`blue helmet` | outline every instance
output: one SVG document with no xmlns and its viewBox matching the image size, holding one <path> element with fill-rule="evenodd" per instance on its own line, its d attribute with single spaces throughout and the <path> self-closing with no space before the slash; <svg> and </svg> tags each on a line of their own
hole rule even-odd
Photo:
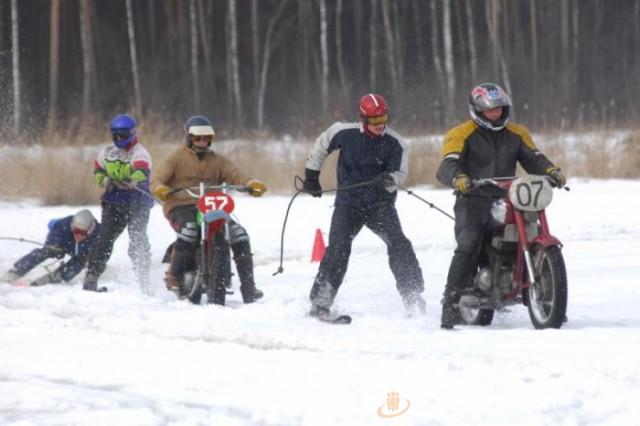
<svg viewBox="0 0 640 426">
<path fill-rule="evenodd" d="M 128 146 L 132 144 L 136 137 L 137 129 L 137 122 L 131 115 L 121 114 L 113 118 L 110 124 L 110 128 L 112 135 L 112 139 L 115 146 L 121 149 L 127 148 Z"/>
<path fill-rule="evenodd" d="M 188 147 L 193 148 L 192 139 L 191 141 L 192 136 L 208 136 L 212 139 L 215 134 L 215 132 L 211 123 L 206 117 L 197 115 L 191 117 L 186 121 L 184 126 L 185 138 L 185 143 Z M 210 146 L 212 140 L 209 140 L 208 147 Z"/>
</svg>

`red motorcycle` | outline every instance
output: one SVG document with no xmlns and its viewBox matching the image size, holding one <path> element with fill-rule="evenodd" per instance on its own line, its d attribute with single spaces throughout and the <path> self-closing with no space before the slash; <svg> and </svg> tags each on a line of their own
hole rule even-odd
<svg viewBox="0 0 640 426">
<path fill-rule="evenodd" d="M 474 187 L 492 185 L 502 189 L 506 195 L 493 202 L 491 214 L 495 226 L 483 242 L 478 268 L 468 288 L 463 291 L 459 301 L 458 309 L 463 323 L 471 325 L 490 325 L 495 311 L 503 310 L 507 306 L 521 303 L 527 306 L 531 321 L 536 329 L 560 328 L 566 318 L 568 291 L 567 274 L 559 240 L 550 233 L 545 208 L 552 202 L 553 188 L 547 176 L 528 175 L 523 177 L 492 178 L 475 180 Z"/>
<path fill-rule="evenodd" d="M 197 187 L 174 189 L 170 194 L 180 191 L 184 191 L 192 197 L 198 199 L 198 210 L 197 221 L 200 227 L 200 239 L 196 256 L 195 269 L 186 272 L 182 285 L 178 292 L 179 298 L 186 298 L 194 304 L 200 304 L 202 295 L 206 293 L 208 303 L 223 305 L 225 304 L 227 294 L 233 294 L 229 290 L 232 285 L 231 252 L 229 238 L 229 224 L 230 216 L 235 207 L 234 199 L 228 192 L 232 190 L 244 192 L 248 192 L 250 188 L 240 185 L 207 185 L 201 183 Z"/>
</svg>

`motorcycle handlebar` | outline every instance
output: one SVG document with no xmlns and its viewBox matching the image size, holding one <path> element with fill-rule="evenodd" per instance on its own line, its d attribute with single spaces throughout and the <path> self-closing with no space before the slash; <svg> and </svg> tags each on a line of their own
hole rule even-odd
<svg viewBox="0 0 640 426">
<path fill-rule="evenodd" d="M 212 190 L 217 191 L 226 191 L 231 190 L 241 192 L 250 192 L 250 187 L 243 185 L 231 185 L 225 183 L 218 185 L 204 185 L 204 191 Z M 181 191 L 184 191 L 191 196 L 195 198 L 199 198 L 199 197 L 204 194 L 200 194 L 200 185 L 196 185 L 198 186 L 193 186 L 180 188 L 176 188 L 170 191 L 168 195 L 172 195 L 177 193 Z"/>
</svg>

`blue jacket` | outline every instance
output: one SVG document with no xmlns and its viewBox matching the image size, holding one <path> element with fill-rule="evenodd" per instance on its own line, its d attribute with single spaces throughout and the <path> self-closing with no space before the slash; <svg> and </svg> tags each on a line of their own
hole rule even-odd
<svg viewBox="0 0 640 426">
<path fill-rule="evenodd" d="M 92 232 L 84 240 L 79 243 L 76 242 L 71 231 L 71 223 L 73 216 L 68 216 L 63 218 L 51 220 L 48 225 L 49 231 L 44 246 L 34 250 L 19 260 L 14 264 L 14 268 L 18 274 L 22 276 L 46 259 L 51 258 L 63 258 L 66 254 L 72 258 L 64 264 L 61 270 L 61 278 L 65 281 L 69 281 L 75 276 L 84 268 L 90 248 L 96 240 L 99 234 L 100 229 L 100 225 L 96 220 L 96 225 Z"/>
<path fill-rule="evenodd" d="M 328 155 L 335 150 L 340 150 L 337 167 L 337 178 L 338 188 L 372 180 L 384 173 L 390 174 L 393 178 L 396 185 L 401 185 L 408 173 L 408 144 L 401 136 L 391 129 L 386 128 L 384 133 L 380 136 L 373 137 L 365 133 L 360 123 L 339 123 L 332 125 L 318 137 L 313 146 L 305 166 L 307 169 L 319 171 Z M 335 205 L 344 204 L 363 209 L 368 209 L 383 203 L 394 203 L 397 195 L 397 191 L 385 189 L 382 184 L 373 184 L 337 192 Z"/>
</svg>

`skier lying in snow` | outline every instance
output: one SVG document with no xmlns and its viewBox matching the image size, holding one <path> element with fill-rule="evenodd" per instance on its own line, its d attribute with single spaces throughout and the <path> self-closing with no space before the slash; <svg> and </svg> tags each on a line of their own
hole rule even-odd
<svg viewBox="0 0 640 426">
<path fill-rule="evenodd" d="M 51 283 L 69 282 L 74 277 L 85 267 L 89 249 L 95 242 L 100 229 L 100 225 L 88 209 L 78 211 L 75 215 L 51 220 L 48 225 L 49 231 L 44 246 L 34 250 L 17 261 L 9 271 L 4 275 L 0 281 L 14 283 L 43 261 L 50 258 L 62 259 L 67 255 L 71 256 L 71 259 L 52 271 L 30 282 L 25 280 L 24 284 L 32 286 L 39 286 Z"/>
</svg>

